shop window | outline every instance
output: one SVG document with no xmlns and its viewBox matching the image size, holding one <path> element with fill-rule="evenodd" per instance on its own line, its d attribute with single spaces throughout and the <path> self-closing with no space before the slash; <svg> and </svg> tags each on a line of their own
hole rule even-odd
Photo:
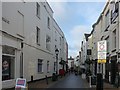
<svg viewBox="0 0 120 90">
<path fill-rule="evenodd" d="M 2 79 L 3 81 L 6 80 L 14 79 L 14 75 L 15 71 L 14 72 L 15 64 L 15 49 L 11 47 L 7 46 L 3 46 L 2 49 L 3 54 L 2 55 Z"/>
</svg>

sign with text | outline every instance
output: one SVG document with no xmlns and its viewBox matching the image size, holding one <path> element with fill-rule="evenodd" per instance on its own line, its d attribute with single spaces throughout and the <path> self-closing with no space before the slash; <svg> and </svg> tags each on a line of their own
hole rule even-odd
<svg viewBox="0 0 120 90">
<path fill-rule="evenodd" d="M 98 63 L 106 63 L 106 56 L 107 48 L 107 44 L 106 40 L 102 40 L 104 41 L 99 41 L 98 44 L 97 48 L 98 52 Z"/>
<path fill-rule="evenodd" d="M 99 41 L 98 44 L 98 52 L 106 52 L 107 50 L 106 42 L 107 44 L 106 40 L 102 40 L 104 41 Z"/>
<path fill-rule="evenodd" d="M 106 52 L 98 52 L 98 59 L 102 59 L 100 60 L 105 59 L 106 59 Z"/>
<path fill-rule="evenodd" d="M 17 78 L 16 83 L 16 88 L 26 88 L 26 79 L 22 78 Z"/>
</svg>

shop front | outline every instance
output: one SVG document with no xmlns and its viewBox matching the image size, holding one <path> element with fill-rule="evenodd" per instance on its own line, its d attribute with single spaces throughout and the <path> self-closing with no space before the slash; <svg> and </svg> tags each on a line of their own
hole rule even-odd
<svg viewBox="0 0 120 90">
<path fill-rule="evenodd" d="M 21 49 L 20 51 L 21 40 L 10 35 L 3 33 L 2 38 L 2 88 L 11 88 L 15 86 L 15 82 L 16 78 L 20 77 L 20 55 Z"/>
</svg>

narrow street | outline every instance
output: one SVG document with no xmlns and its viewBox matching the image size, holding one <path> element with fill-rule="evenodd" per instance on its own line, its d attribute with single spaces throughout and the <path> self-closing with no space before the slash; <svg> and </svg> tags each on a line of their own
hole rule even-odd
<svg viewBox="0 0 120 90">
<path fill-rule="evenodd" d="M 82 79 L 81 76 L 77 75 L 77 77 L 74 73 L 70 73 L 72 74 L 68 75 L 63 79 L 53 85 L 52 85 L 48 88 L 89 88 L 89 83 L 88 85 L 87 81 Z"/>
</svg>

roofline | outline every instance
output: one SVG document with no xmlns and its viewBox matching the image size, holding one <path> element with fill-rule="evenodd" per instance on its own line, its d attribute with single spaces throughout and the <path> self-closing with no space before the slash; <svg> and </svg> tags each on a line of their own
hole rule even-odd
<svg viewBox="0 0 120 90">
<path fill-rule="evenodd" d="M 102 17 L 104 12 L 105 12 L 106 9 L 109 4 L 109 2 L 112 0 L 108 0 L 105 5 L 102 12 L 96 22 L 96 24 L 95 22 L 92 26 L 94 29 L 95 25 L 97 25 L 98 24 Z"/>
</svg>

